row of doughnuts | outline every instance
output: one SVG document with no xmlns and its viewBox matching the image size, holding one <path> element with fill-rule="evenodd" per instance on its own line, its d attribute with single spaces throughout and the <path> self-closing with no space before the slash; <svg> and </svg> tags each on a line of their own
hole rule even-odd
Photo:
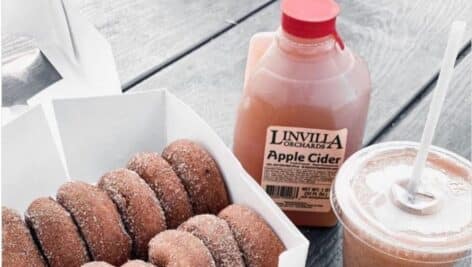
<svg viewBox="0 0 472 267">
<path fill-rule="evenodd" d="M 26 226 L 18 214 L 7 208 L 2 209 L 3 241 L 3 266 L 80 266 L 87 262 L 86 266 L 109 266 L 126 264 L 122 266 L 153 266 L 140 260 L 127 261 L 129 257 L 146 260 L 158 266 L 276 266 L 279 254 L 284 250 L 283 244 L 261 217 L 247 207 L 239 205 L 230 205 L 225 185 L 217 165 L 209 153 L 196 143 L 186 140 L 177 140 L 165 148 L 161 156 L 156 153 L 139 153 L 132 157 L 125 169 L 114 170 L 103 175 L 96 186 L 77 181 L 67 182 L 59 188 L 55 200 L 51 198 L 40 198 L 32 202 L 25 214 Z"/>
<path fill-rule="evenodd" d="M 150 263 L 140 260 L 129 260 L 129 261 L 122 265 L 121 267 L 153 267 L 156 266 Z M 104 261 L 93 261 L 82 265 L 81 267 L 114 267 L 114 266 Z"/>
</svg>

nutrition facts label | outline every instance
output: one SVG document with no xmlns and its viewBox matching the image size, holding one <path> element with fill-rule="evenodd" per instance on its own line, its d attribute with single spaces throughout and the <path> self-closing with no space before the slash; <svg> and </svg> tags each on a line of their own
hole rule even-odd
<svg viewBox="0 0 472 267">
<path fill-rule="evenodd" d="M 330 211 L 329 193 L 332 181 L 344 159 L 347 134 L 347 129 L 334 130 L 326 130 L 303 128 L 272 126 L 267 129 L 262 180 L 262 186 L 278 205 L 284 210 L 324 212 Z"/>
</svg>

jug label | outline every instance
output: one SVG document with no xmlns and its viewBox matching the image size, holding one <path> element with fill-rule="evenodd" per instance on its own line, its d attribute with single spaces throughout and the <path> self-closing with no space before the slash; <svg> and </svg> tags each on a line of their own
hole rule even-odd
<svg viewBox="0 0 472 267">
<path fill-rule="evenodd" d="M 331 183 L 344 159 L 348 129 L 330 130 L 275 126 L 271 126 L 267 128 L 262 179 L 262 186 L 277 204 L 284 210 L 318 212 L 329 212 L 331 208 L 329 199 Z"/>
</svg>

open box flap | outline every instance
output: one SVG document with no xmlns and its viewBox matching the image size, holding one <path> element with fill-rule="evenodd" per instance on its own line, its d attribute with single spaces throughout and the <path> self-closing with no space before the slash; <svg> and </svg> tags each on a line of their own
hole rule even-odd
<svg viewBox="0 0 472 267">
<path fill-rule="evenodd" d="M 110 45 L 100 33 L 76 11 L 72 9 L 66 0 L 4 0 L 2 12 L 2 28 L 4 33 L 20 37 L 24 36 L 34 39 L 39 49 L 60 75 L 61 79 L 57 81 L 27 100 L 28 105 L 32 106 L 55 97 L 65 97 L 120 94 L 121 89 Z"/>
<path fill-rule="evenodd" d="M 165 109 L 163 91 L 154 91 L 154 92 L 109 96 L 92 97 L 71 99 L 58 99 L 53 101 L 54 110 L 69 173 L 73 179 L 77 179 L 95 183 L 101 175 L 110 170 L 125 166 L 130 157 L 137 152 L 146 151 L 161 151 L 165 143 L 164 120 Z"/>
<path fill-rule="evenodd" d="M 60 150 L 55 141 L 42 106 L 33 107 L 22 116 L 2 128 L 3 133 L 2 139 L 2 204 L 20 211 L 24 211 L 32 200 L 38 197 L 45 196 L 54 196 L 59 186 L 66 181 L 67 173 L 60 156 Z"/>
</svg>

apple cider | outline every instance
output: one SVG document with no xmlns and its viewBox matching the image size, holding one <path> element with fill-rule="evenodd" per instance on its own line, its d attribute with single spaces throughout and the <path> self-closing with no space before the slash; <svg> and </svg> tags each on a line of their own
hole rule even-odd
<svg viewBox="0 0 472 267">
<path fill-rule="evenodd" d="M 287 0 L 282 3 L 282 26 L 275 32 L 267 32 L 256 34 L 250 41 L 245 77 L 243 96 L 240 102 L 234 136 L 234 152 L 248 173 L 261 184 L 266 191 L 296 225 L 315 226 L 331 226 L 336 224 L 336 218 L 332 210 L 329 198 L 332 181 L 344 160 L 361 147 L 368 110 L 371 87 L 369 73 L 365 62 L 345 45 L 336 31 L 335 22 L 340 7 L 333 1 Z"/>
</svg>

